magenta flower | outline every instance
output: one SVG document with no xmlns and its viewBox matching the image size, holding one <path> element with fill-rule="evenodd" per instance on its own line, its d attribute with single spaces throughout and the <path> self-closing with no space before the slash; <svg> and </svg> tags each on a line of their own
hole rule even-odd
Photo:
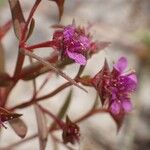
<svg viewBox="0 0 150 150">
<path fill-rule="evenodd" d="M 75 62 L 80 64 L 81 65 L 85 65 L 87 60 L 86 55 L 90 47 L 91 41 L 90 36 L 86 34 L 84 29 L 78 28 L 74 25 L 69 25 L 60 30 L 56 30 L 53 37 L 53 41 L 55 41 L 55 48 L 59 51 L 61 52 L 62 56 L 66 56 L 70 58 L 70 59 L 75 61 Z"/>
<path fill-rule="evenodd" d="M 134 72 L 126 73 L 124 72 L 128 64 L 128 63 L 126 59 L 127 58 L 121 57 L 113 67 L 113 69 L 114 70 L 110 71 L 106 61 L 105 60 L 105 64 L 102 70 L 94 77 L 93 82 L 94 87 L 95 87 L 99 94 L 102 102 L 102 105 L 107 105 L 110 112 L 114 115 L 124 114 L 130 112 L 132 109 L 132 105 L 130 100 L 130 96 L 132 92 L 134 92 L 137 86 L 137 78 Z"/>
</svg>

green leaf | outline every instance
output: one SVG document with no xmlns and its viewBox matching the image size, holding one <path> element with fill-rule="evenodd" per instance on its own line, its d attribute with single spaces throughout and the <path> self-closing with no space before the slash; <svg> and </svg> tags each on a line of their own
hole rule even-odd
<svg viewBox="0 0 150 150">
<path fill-rule="evenodd" d="M 71 89 L 66 98 L 64 103 L 60 109 L 60 110 L 57 116 L 59 119 L 62 119 L 66 113 L 68 109 L 72 99 L 72 95 L 73 93 L 72 89 Z M 52 129 L 56 124 L 55 121 L 51 126 Z"/>
<path fill-rule="evenodd" d="M 21 33 L 22 29 L 25 24 L 25 21 L 22 11 L 19 0 L 9 0 L 10 10 L 11 10 L 12 18 L 13 22 L 14 30 L 15 33 L 17 38 L 20 39 L 21 35 Z"/>
</svg>

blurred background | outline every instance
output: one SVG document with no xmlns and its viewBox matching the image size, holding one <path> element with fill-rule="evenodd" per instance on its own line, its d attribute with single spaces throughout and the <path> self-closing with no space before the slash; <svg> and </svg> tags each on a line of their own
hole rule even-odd
<svg viewBox="0 0 150 150">
<path fill-rule="evenodd" d="M 150 71 L 150 0 L 72 0 L 65 0 L 64 13 L 60 24 L 66 25 L 71 24 L 73 19 L 75 19 L 77 25 L 82 25 L 87 26 L 89 23 L 91 26 L 90 31 L 96 41 L 109 41 L 112 43 L 109 47 L 95 55 L 89 60 L 86 68 L 83 74 L 93 76 L 100 70 L 105 58 L 107 59 L 110 65 L 121 56 L 127 56 L 129 63 L 129 69 L 135 69 L 138 76 L 138 88 L 132 99 L 134 110 L 126 117 L 121 130 L 117 134 L 116 125 L 109 115 L 104 114 L 100 114 L 93 116 L 80 124 L 81 132 L 81 141 L 79 145 L 75 145 L 74 149 L 87 150 L 150 150 Z M 34 17 L 36 25 L 34 32 L 28 43 L 36 43 L 50 39 L 54 30 L 51 26 L 58 23 L 58 10 L 56 5 L 54 2 L 43 0 Z M 77 88 L 73 87 L 73 99 L 67 113 L 73 121 L 74 120 L 89 110 L 93 104 L 96 96 L 96 92 L 94 89 L 88 88 L 89 93 L 87 94 L 81 91 Z M 2 42 L 5 49 L 6 65 L 6 69 L 12 76 L 14 66 L 15 66 L 17 55 L 17 47 L 18 41 L 17 41 L 12 28 L 3 39 Z M 20 81 L 16 88 L 13 91 L 10 98 L 8 106 L 13 106 L 20 103 L 23 100 L 28 100 L 32 95 L 32 83 Z M 31 107 L 16 111 L 23 114 L 23 118 L 28 127 L 27 137 L 37 132 L 37 128 L 35 116 L 33 107 Z M 51 101 L 46 100 L 41 104 L 56 114 L 63 103 L 67 93 L 70 89 L 66 89 L 55 97 L 53 97 Z M 8 145 L 20 140 L 10 127 L 6 130 L 2 130 L 2 133 L 0 137 L 0 147 L 8 146 Z M 0 25 L 2 25 L 9 20 L 10 20 L 11 16 L 8 3 L 6 0 L 0 0 Z M 64 80 L 56 76 L 52 75 L 52 79 L 42 92 L 42 94 L 49 92 L 59 86 Z M 38 138 L 35 139 L 20 145 L 13 150 L 27 150 L 25 149 L 35 150 L 39 149 L 38 142 Z M 25 16 L 27 16 L 32 6 L 34 1 L 24 0 L 20 0 Z M 74 64 L 65 68 L 64 71 L 72 77 L 73 77 L 80 66 Z M 50 49 L 41 49 L 37 52 L 43 57 L 49 55 L 51 51 Z M 46 150 L 53 150 L 55 147 L 52 142 L 51 137 L 49 139 Z M 45 75 L 43 75 L 37 78 L 37 85 L 41 84 Z M 66 149 L 63 145 L 59 145 L 58 150 Z M 25 65 L 29 63 L 27 58 Z M 61 135 L 61 131 L 55 134 Z M 52 123 L 52 120 L 47 121 Z"/>
</svg>

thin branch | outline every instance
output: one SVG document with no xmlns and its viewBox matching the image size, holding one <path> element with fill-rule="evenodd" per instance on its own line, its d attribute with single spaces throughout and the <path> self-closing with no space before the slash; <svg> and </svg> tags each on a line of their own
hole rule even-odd
<svg viewBox="0 0 150 150">
<path fill-rule="evenodd" d="M 38 56 L 31 52 L 25 49 L 21 49 L 22 53 L 24 53 L 24 54 L 29 56 L 37 60 L 42 63 L 42 64 L 46 66 L 51 70 L 51 69 L 60 75 L 67 80 L 73 84 L 77 87 L 81 89 L 86 92 L 88 91 L 86 90 L 81 86 L 74 80 L 72 79 L 67 75 L 60 70 L 53 66 L 52 64 Z"/>
<path fill-rule="evenodd" d="M 15 106 L 12 108 L 9 109 L 12 110 L 12 111 L 16 109 L 19 109 L 24 108 L 30 106 L 36 102 L 43 101 L 41 100 L 46 100 L 46 99 L 54 96 L 59 93 L 59 92 L 72 85 L 71 83 L 67 82 L 64 84 L 63 84 L 56 89 L 50 93 L 44 96 L 42 96 L 38 98 L 37 97 L 35 101 L 32 101 L 32 99 L 29 101 L 23 103 Z"/>
</svg>

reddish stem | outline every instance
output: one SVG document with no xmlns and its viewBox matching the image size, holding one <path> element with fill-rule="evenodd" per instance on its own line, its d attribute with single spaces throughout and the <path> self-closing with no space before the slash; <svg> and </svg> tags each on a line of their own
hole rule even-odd
<svg viewBox="0 0 150 150">
<path fill-rule="evenodd" d="M 36 0 L 36 1 L 30 12 L 30 13 L 24 27 L 22 32 L 21 39 L 19 46 L 19 49 L 23 47 L 24 47 L 25 43 L 25 37 L 29 23 L 32 18 L 33 15 L 39 4 L 41 0 Z M 20 74 L 23 64 L 25 56 L 19 51 L 17 62 L 17 63 L 14 75 L 15 77 L 19 74 Z"/>
<path fill-rule="evenodd" d="M 88 112 L 84 115 L 75 121 L 73 122 L 78 123 L 84 120 L 89 117 L 98 113 L 108 113 L 108 110 L 106 109 L 94 109 L 96 110 L 92 110 Z"/>
<path fill-rule="evenodd" d="M 54 42 L 52 41 L 48 41 L 41 43 L 29 46 L 25 47 L 26 49 L 31 50 L 39 48 L 49 47 L 53 47 L 54 46 Z"/>
<path fill-rule="evenodd" d="M 32 99 L 29 101 L 23 103 L 15 106 L 12 108 L 9 109 L 12 111 L 16 109 L 19 109 L 24 108 L 30 106 L 36 102 L 38 102 L 46 99 L 54 96 L 61 91 L 71 85 L 73 85 L 71 83 L 67 82 L 66 83 L 62 85 L 52 92 L 44 96 L 42 96 L 38 98 L 37 98 L 33 101 Z"/>
<path fill-rule="evenodd" d="M 34 78 L 35 74 L 39 73 L 39 72 L 43 67 L 43 65 L 38 62 L 34 62 L 36 63 L 32 63 L 34 64 L 23 68 L 21 72 L 17 77 L 18 81 L 19 79 L 23 79 L 24 80 L 33 76 Z M 57 55 L 53 55 L 47 58 L 44 59 L 48 61 L 51 63 L 55 63 L 58 59 L 58 56 Z"/>
<path fill-rule="evenodd" d="M 38 105 L 41 109 L 41 110 L 47 114 L 52 118 L 53 118 L 54 121 L 58 124 L 61 129 L 63 129 L 65 125 L 65 123 L 59 119 L 52 113 L 48 110 L 44 108 L 38 104 Z"/>
<path fill-rule="evenodd" d="M 25 55 L 21 53 L 20 49 L 24 47 L 26 41 L 25 37 L 26 38 L 25 36 L 27 31 L 27 29 L 31 19 L 32 19 L 32 17 L 39 4 L 41 1 L 42 0 L 36 0 L 36 1 L 30 12 L 30 13 L 24 27 L 21 35 L 21 40 L 19 42 L 19 49 L 17 61 L 13 77 L 14 81 L 14 83 L 7 89 L 6 98 L 10 95 L 9 94 L 13 88 L 16 84 L 18 80 L 17 76 L 19 75 L 22 69 L 23 63 L 24 63 Z M 7 98 L 5 102 L 3 105 L 5 105 L 7 101 Z"/>
</svg>

